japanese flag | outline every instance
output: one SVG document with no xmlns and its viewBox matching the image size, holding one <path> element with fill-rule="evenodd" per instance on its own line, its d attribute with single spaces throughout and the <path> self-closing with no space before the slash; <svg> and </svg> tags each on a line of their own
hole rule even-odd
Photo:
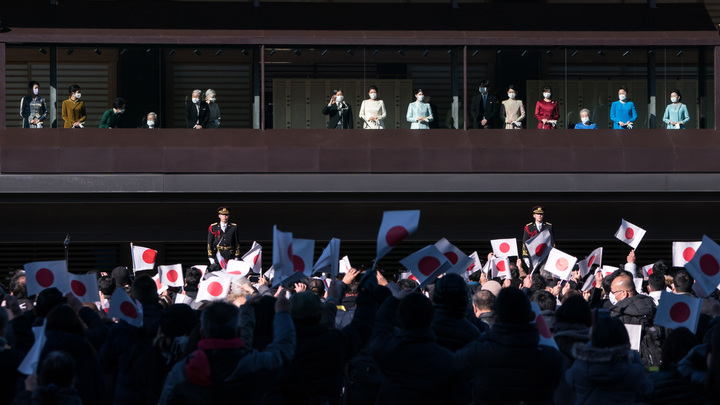
<svg viewBox="0 0 720 405">
<path fill-rule="evenodd" d="M 70 273 L 68 273 L 69 286 L 70 290 L 81 302 L 90 303 L 100 302 L 99 292 L 96 275 L 92 274 L 77 275 Z"/>
<path fill-rule="evenodd" d="M 292 274 L 294 269 L 293 256 L 293 237 L 292 233 L 279 231 L 276 225 L 274 226 L 273 241 L 273 261 L 274 277 L 273 286 L 277 286 L 288 276 Z"/>
<path fill-rule="evenodd" d="M 168 286 L 160 282 L 160 274 L 158 274 L 151 278 L 155 281 L 157 293 L 159 295 L 166 291 L 168 288 Z"/>
<path fill-rule="evenodd" d="M 595 274 L 590 274 L 592 275 L 589 275 L 582 287 L 581 290 L 583 292 L 589 291 L 592 287 L 593 289 L 596 279 Z"/>
<path fill-rule="evenodd" d="M 691 261 L 702 242 L 698 241 L 696 242 L 673 242 L 672 250 L 673 258 L 673 267 L 683 267 L 690 261 Z"/>
<path fill-rule="evenodd" d="M 217 251 L 216 254 L 217 263 L 221 266 L 222 269 L 226 269 L 228 261 L 221 255 L 220 251 Z"/>
<path fill-rule="evenodd" d="M 139 328 L 143 326 L 143 318 L 142 305 L 132 300 L 127 294 L 123 288 L 118 288 L 113 292 L 110 302 L 110 308 L 108 312 L 109 317 L 120 319 L 125 321 L 131 325 Z"/>
<path fill-rule="evenodd" d="M 426 285 L 433 282 L 438 276 L 446 272 L 452 265 L 445 256 L 432 244 L 422 249 L 413 253 L 399 262 L 412 273 L 417 279 L 420 284 L 420 289 Z"/>
<path fill-rule="evenodd" d="M 37 374 L 40 356 L 46 342 L 47 338 L 45 334 L 47 319 L 45 318 L 42 325 L 32 327 L 32 331 L 35 339 L 34 343 L 19 366 L 17 370 L 21 373 L 26 375 Z"/>
<path fill-rule="evenodd" d="M 376 261 L 377 262 L 395 247 L 417 230 L 420 214 L 420 210 L 414 210 L 410 211 L 385 211 L 379 231 L 377 240 Z"/>
<path fill-rule="evenodd" d="M 208 266 L 206 265 L 195 265 L 190 268 L 194 268 L 200 270 L 201 274 L 201 277 L 205 275 L 206 271 Z"/>
<path fill-rule="evenodd" d="M 468 267 L 461 275 L 465 281 L 468 281 L 469 276 L 475 272 L 478 271 L 482 270 L 482 265 L 480 260 L 476 251 L 475 251 L 469 256 L 473 261 Z"/>
<path fill-rule="evenodd" d="M 634 249 L 636 249 L 646 232 L 645 230 L 637 226 L 622 219 L 621 225 L 615 235 L 616 238 L 631 246 Z"/>
<path fill-rule="evenodd" d="M 275 273 L 275 271 L 273 267 L 271 266 L 268 270 L 264 272 L 263 276 L 268 282 L 274 279 Z"/>
<path fill-rule="evenodd" d="M 547 324 L 544 319 L 542 312 L 539 307 L 538 303 L 533 301 L 531 304 L 532 312 L 533 310 L 534 320 L 530 323 L 534 323 L 539 331 L 540 339 L 538 343 L 540 345 L 549 346 L 558 349 L 558 347 Z"/>
<path fill-rule="evenodd" d="M 619 270 L 619 267 L 616 267 L 607 265 L 603 265 L 601 269 L 597 269 L 602 273 L 603 277 L 609 276 L 610 275 L 616 271 Z"/>
<path fill-rule="evenodd" d="M 720 283 L 720 246 L 712 240 L 706 236 L 703 236 L 702 242 L 691 261 L 685 265 L 686 270 L 689 272 L 704 291 L 710 294 L 717 288 Z"/>
<path fill-rule="evenodd" d="M 339 273 L 347 273 L 352 267 L 348 256 L 344 256 L 339 262 Z"/>
<path fill-rule="evenodd" d="M 133 271 L 144 270 L 152 270 L 155 264 L 157 253 L 157 251 L 155 250 L 140 246 L 136 246 L 131 243 L 131 249 L 133 261 Z"/>
<path fill-rule="evenodd" d="M 339 269 L 339 263 L 340 259 L 339 255 L 340 245 L 340 239 L 332 238 L 313 267 L 313 273 L 326 273 L 333 277 L 337 276 Z"/>
<path fill-rule="evenodd" d="M 642 268 L 645 279 L 646 278 L 650 275 L 653 274 L 653 270 L 654 264 L 650 264 L 648 265 L 642 267 Z"/>
<path fill-rule="evenodd" d="M 229 260 L 225 272 L 231 275 L 236 275 L 239 277 L 244 277 L 248 275 L 252 269 L 251 264 L 243 260 Z"/>
<path fill-rule="evenodd" d="M 293 272 L 295 273 L 300 272 L 309 278 L 312 274 L 315 241 L 307 239 L 293 239 Z"/>
<path fill-rule="evenodd" d="M 53 261 L 33 262 L 25 264 L 27 292 L 29 296 L 34 295 L 45 289 L 54 287 L 63 293 L 69 292 L 68 272 L 66 263 L 63 259 L 59 261 Z"/>
<path fill-rule="evenodd" d="M 569 280 L 574 266 L 577 261 L 577 258 L 567 254 L 557 249 L 553 248 L 550 252 L 546 263 L 543 269 L 557 276 L 562 280 Z"/>
<path fill-rule="evenodd" d="M 434 245 L 448 260 L 451 264 L 450 268 L 447 272 L 461 275 L 467 272 L 468 267 L 473 264 L 473 260 L 459 249 L 450 243 L 447 239 L 443 238 Z"/>
<path fill-rule="evenodd" d="M 509 265 L 510 265 L 508 257 L 500 258 L 494 257 L 491 261 L 490 269 L 492 270 L 491 278 L 499 277 L 502 279 L 508 279 L 512 278 Z"/>
<path fill-rule="evenodd" d="M 176 264 L 172 265 L 168 265 L 158 266 L 158 272 L 160 276 L 160 282 L 165 285 L 171 287 L 184 287 L 184 282 L 183 273 L 181 264 Z"/>
<path fill-rule="evenodd" d="M 654 324 L 667 327 L 673 329 L 681 327 L 685 327 L 693 333 L 696 333 L 702 305 L 702 299 L 693 297 L 688 295 L 680 295 L 662 291 L 654 321 Z"/>
<path fill-rule="evenodd" d="M 252 246 L 250 250 L 242 256 L 242 260 L 249 264 L 252 268 L 252 272 L 259 275 L 262 271 L 262 246 L 255 241 L 254 241 Z"/>
<path fill-rule="evenodd" d="M 490 241 L 494 252 L 495 256 L 501 258 L 507 257 L 518 256 L 517 241 L 515 238 L 511 238 L 507 239 L 496 239 Z"/>
<path fill-rule="evenodd" d="M 184 294 L 176 294 L 173 301 L 173 304 L 182 304 L 191 305 L 194 301 L 192 298 Z"/>
<path fill-rule="evenodd" d="M 529 239 L 525 243 L 530 257 L 533 270 L 546 258 L 550 251 L 551 234 L 546 227 L 545 229 L 535 236 Z"/>
<path fill-rule="evenodd" d="M 201 281 L 198 287 L 198 293 L 196 297 L 196 301 L 212 301 L 223 300 L 228 296 L 231 281 L 227 278 L 217 276 L 213 276 Z"/>
<path fill-rule="evenodd" d="M 578 262 L 578 265 L 581 272 L 581 276 L 584 277 L 589 273 L 590 269 L 593 265 L 602 266 L 602 258 L 603 248 L 599 247 L 592 252 L 583 260 Z"/>
</svg>

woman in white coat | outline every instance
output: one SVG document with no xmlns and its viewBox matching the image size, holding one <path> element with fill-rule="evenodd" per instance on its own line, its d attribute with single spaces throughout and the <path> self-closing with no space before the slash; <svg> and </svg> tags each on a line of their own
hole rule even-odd
<svg viewBox="0 0 720 405">
<path fill-rule="evenodd" d="M 383 121 L 387 115 L 385 106 L 383 101 L 378 99 L 378 90 L 376 86 L 370 86 L 368 91 L 369 99 L 363 100 L 360 110 L 359 116 L 364 122 L 363 129 L 384 129 L 384 125 Z"/>
<path fill-rule="evenodd" d="M 430 105 L 427 103 L 423 102 L 424 96 L 422 89 L 419 89 L 415 95 L 417 101 L 410 103 L 408 109 L 406 117 L 408 122 L 412 123 L 411 125 L 411 129 L 429 129 L 429 122 L 433 121 L 433 117 Z"/>
</svg>

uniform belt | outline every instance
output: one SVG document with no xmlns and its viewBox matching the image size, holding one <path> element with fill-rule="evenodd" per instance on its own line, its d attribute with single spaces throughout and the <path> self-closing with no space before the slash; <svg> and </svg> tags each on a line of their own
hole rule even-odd
<svg viewBox="0 0 720 405">
<path fill-rule="evenodd" d="M 231 246 L 217 246 L 217 249 L 222 250 L 232 250 L 235 248 Z"/>
</svg>

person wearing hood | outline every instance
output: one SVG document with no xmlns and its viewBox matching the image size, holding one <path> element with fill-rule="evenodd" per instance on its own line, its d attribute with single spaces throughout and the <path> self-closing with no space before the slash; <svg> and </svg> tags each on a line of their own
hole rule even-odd
<svg viewBox="0 0 720 405">
<path fill-rule="evenodd" d="M 590 344 L 577 344 L 573 351 L 576 360 L 573 365 L 566 373 L 566 379 L 569 385 L 575 390 L 577 399 L 575 404 L 635 404 L 643 402 L 653 391 L 653 385 L 646 373 L 640 358 L 636 352 L 630 349 L 629 337 L 626 328 L 620 320 L 615 318 L 606 318 L 597 322 L 593 327 Z"/>
<path fill-rule="evenodd" d="M 432 292 L 431 298 L 435 310 L 431 328 L 437 337 L 437 343 L 453 352 L 458 350 L 476 339 L 489 328 L 486 324 L 476 318 L 474 323 L 468 319 L 469 309 L 469 290 L 464 280 L 457 274 L 445 274 L 442 278 L 438 279 Z"/>
</svg>

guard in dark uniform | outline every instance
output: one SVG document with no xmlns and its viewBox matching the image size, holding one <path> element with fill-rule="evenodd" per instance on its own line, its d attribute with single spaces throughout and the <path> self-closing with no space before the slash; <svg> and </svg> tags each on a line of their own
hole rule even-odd
<svg viewBox="0 0 720 405">
<path fill-rule="evenodd" d="M 548 222 L 544 222 L 544 208 L 541 206 L 535 206 L 532 210 L 534 221 L 525 225 L 523 233 L 522 256 L 528 266 L 532 270 L 531 266 L 528 264 L 530 255 L 525 244 L 529 239 L 537 235 L 544 230 L 547 229 L 550 234 L 550 246 L 554 247 L 555 245 L 552 224 Z"/>
<path fill-rule="evenodd" d="M 215 259 L 218 251 L 225 260 L 240 259 L 238 228 L 236 224 L 228 222 L 230 212 L 227 207 L 223 206 L 218 208 L 218 215 L 220 222 L 211 224 L 208 229 L 207 244 L 208 259 L 211 265 L 216 263 Z"/>
</svg>

